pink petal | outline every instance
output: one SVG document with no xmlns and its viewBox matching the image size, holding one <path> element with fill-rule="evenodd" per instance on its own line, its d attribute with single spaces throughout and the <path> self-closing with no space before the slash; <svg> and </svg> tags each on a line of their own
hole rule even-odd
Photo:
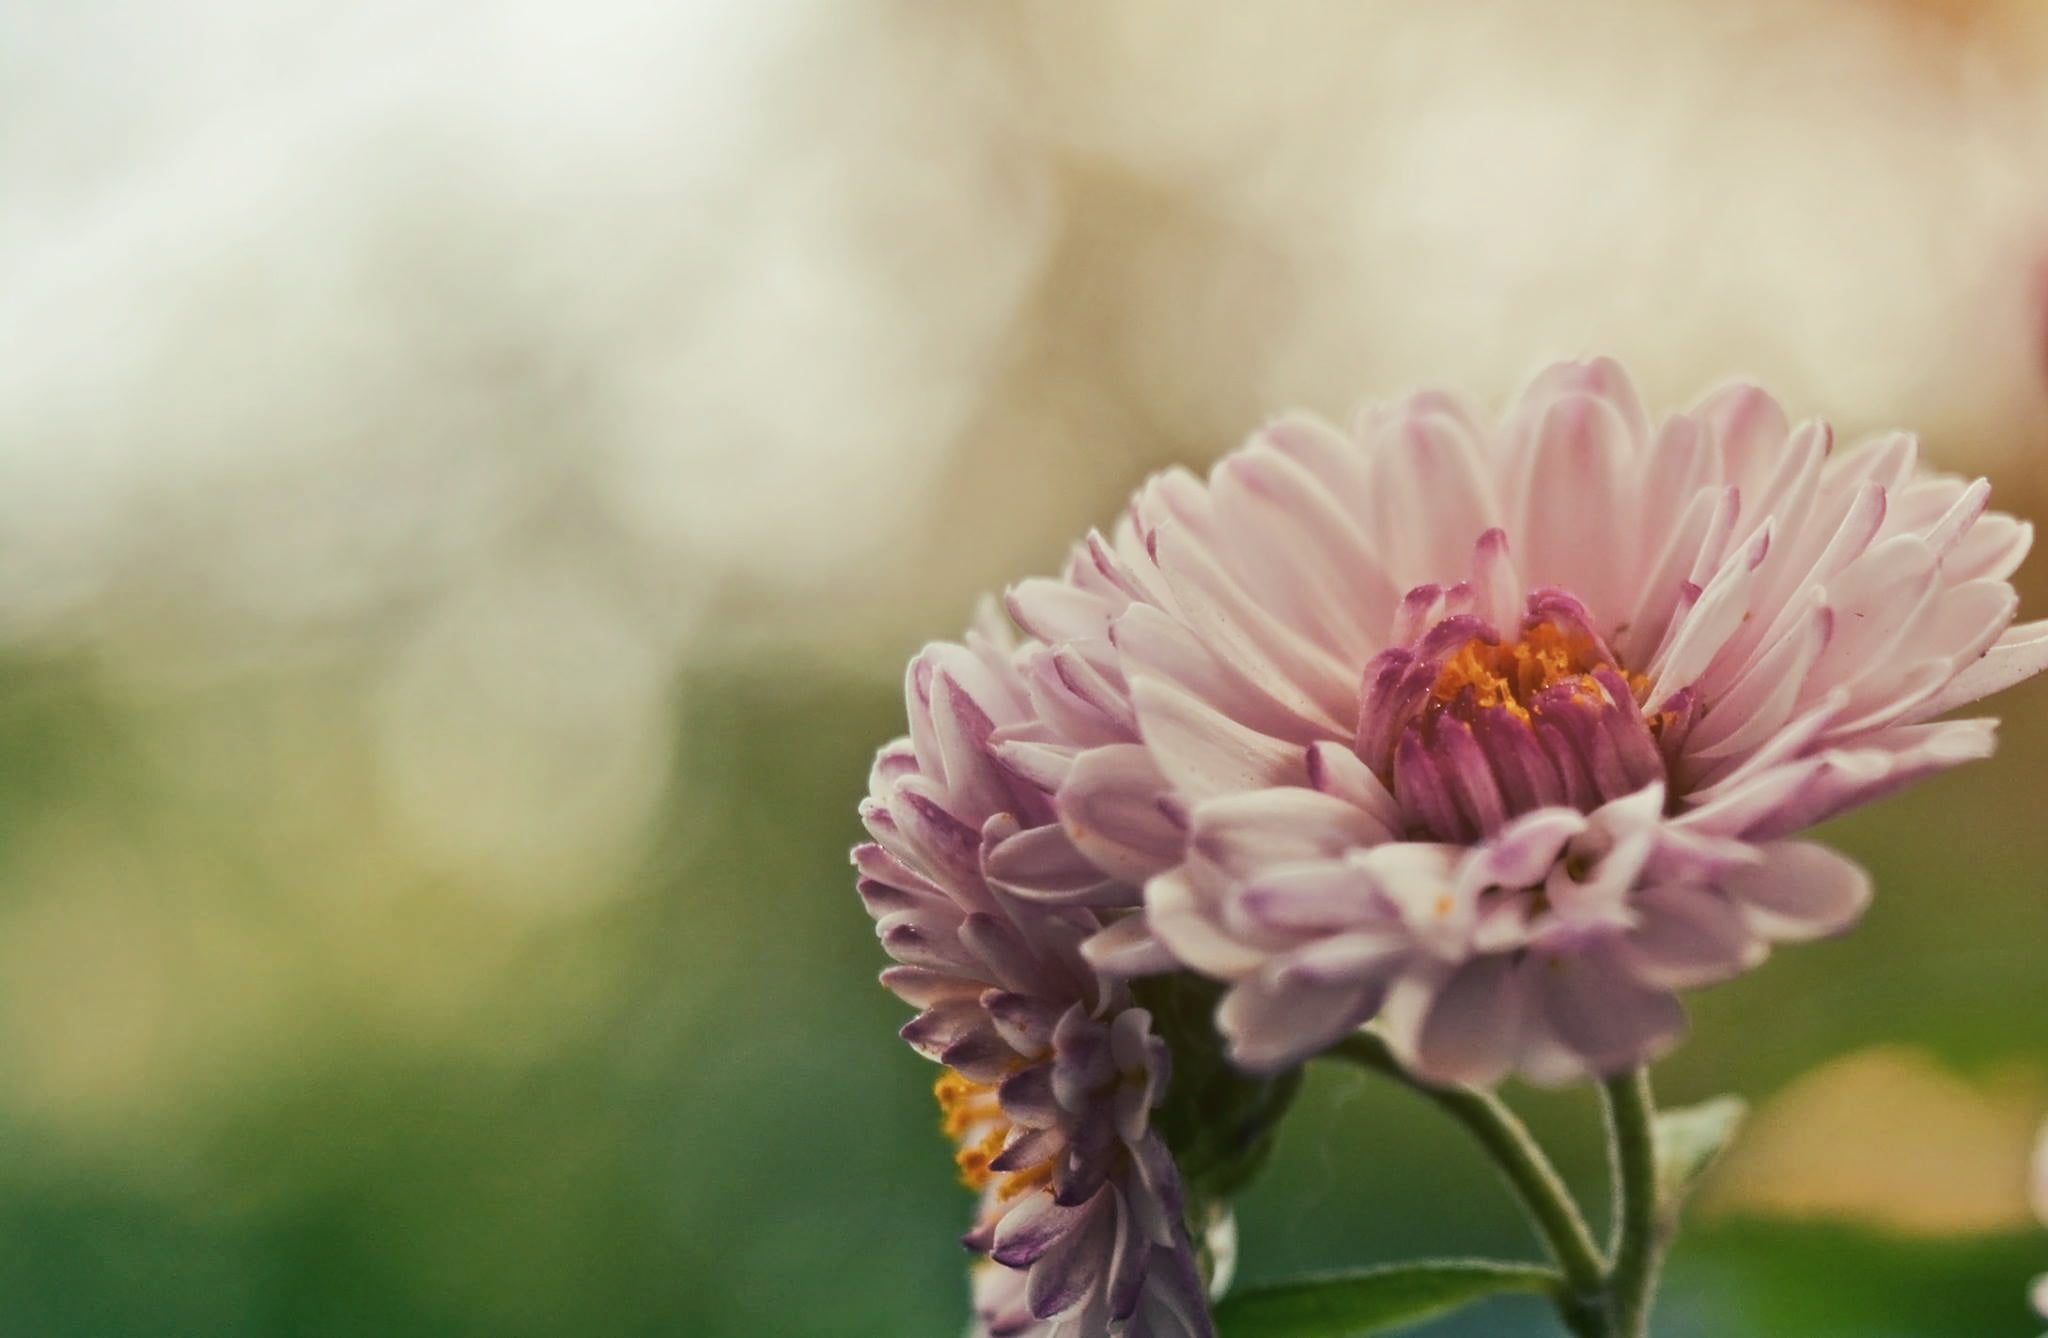
<svg viewBox="0 0 2048 1338">
<path fill-rule="evenodd" d="M 1091 966 L 1105 975 L 1113 977 L 1132 977 L 1155 974 L 1174 969 L 1181 964 L 1153 932 L 1145 913 L 1133 913 L 1118 920 L 1086 941 L 1082 946 L 1082 954 Z"/>
<path fill-rule="evenodd" d="M 1834 458 L 1829 471 L 1831 479 L 1839 486 L 1851 486 L 1867 480 L 1889 491 L 1903 488 L 1913 476 L 1917 462 L 1919 440 L 1910 433 L 1889 432 L 1861 440 Z"/>
<path fill-rule="evenodd" d="M 1210 799 L 1193 810 L 1192 845 L 1233 878 L 1252 877 L 1274 866 L 1293 862 L 1336 859 L 1351 849 L 1377 844 L 1390 838 L 1384 825 L 1343 800 L 1311 789 L 1279 787 Z"/>
<path fill-rule="evenodd" d="M 1080 853 L 1118 882 L 1134 885 L 1180 861 L 1184 834 L 1160 803 L 1168 794 L 1168 784 L 1154 764 L 1154 754 L 1135 744 L 1119 744 L 1090 750 L 1078 756 L 1055 800 L 1068 838 Z"/>
<path fill-rule="evenodd" d="M 1180 616 L 1212 653 L 1248 682 L 1259 684 L 1263 692 L 1303 719 L 1338 715 L 1352 704 L 1355 670 L 1329 648 L 1317 644 L 1277 620 L 1235 582 L 1208 551 L 1180 527 L 1166 527 L 1156 535 L 1156 559 L 1162 579 L 1171 591 Z"/>
<path fill-rule="evenodd" d="M 1411 945 L 1407 935 L 1394 928 L 1371 928 L 1346 931 L 1318 938 L 1276 960 L 1271 970 L 1275 981 L 1289 990 L 1325 985 L 1365 984 L 1382 991 L 1410 954 Z"/>
<path fill-rule="evenodd" d="M 1886 666 L 1924 608 L 1931 604 L 1938 590 L 1939 566 L 1932 549 L 1918 536 L 1904 535 L 1882 542 L 1845 570 L 1828 588 L 1828 600 L 1835 613 L 1833 636 L 1809 676 L 1809 699 L 1834 684 L 1855 682 L 1874 666 Z"/>
<path fill-rule="evenodd" d="M 1177 684 L 1200 699 L 1225 707 L 1234 719 L 1260 732 L 1302 743 L 1343 733 L 1338 720 L 1282 680 L 1256 677 L 1214 651 L 1192 629 L 1156 608 L 1135 604 L 1117 620 L 1112 638 L 1131 675 L 1150 675 Z"/>
<path fill-rule="evenodd" d="M 1698 492 L 1669 531 L 1647 530 L 1647 542 L 1655 543 L 1660 532 L 1666 534 L 1661 551 L 1638 580 L 1636 594 L 1629 604 L 1625 623 L 1613 632 L 1615 647 L 1626 663 L 1647 663 L 1681 610 L 1682 595 L 1697 566 L 1704 565 L 1709 573 L 1719 566 L 1740 510 L 1739 494 L 1732 487 Z"/>
<path fill-rule="evenodd" d="M 1521 977 L 1507 955 L 1489 955 L 1472 960 L 1454 972 L 1435 992 L 1412 1043 L 1411 1068 L 1431 1082 L 1492 1086 L 1514 1067 L 1526 994 Z"/>
<path fill-rule="evenodd" d="M 1995 743 L 1995 720 L 1977 719 L 1890 728 L 1869 737 L 1861 747 L 1832 749 L 1813 760 L 1797 786 L 1743 832 L 1749 840 L 1763 841 L 1785 836 L 1853 807 L 1891 794 L 1918 780 L 1961 763 L 1989 756 Z"/>
<path fill-rule="evenodd" d="M 1988 513 L 1981 517 L 1944 560 L 1944 569 L 1953 581 L 1981 578 L 2004 580 L 2016 570 L 2030 549 L 2033 537 L 2033 525 L 2000 513 Z"/>
<path fill-rule="evenodd" d="M 1221 979 L 1238 979 L 1254 971 L 1266 961 L 1270 951 L 1248 944 L 1225 932 L 1197 893 L 1184 870 L 1162 875 L 1146 884 L 1145 922 L 1154 938 L 1167 949 L 1178 963 Z"/>
<path fill-rule="evenodd" d="M 1158 679 L 1141 678 L 1133 684 L 1133 700 L 1137 706 L 1143 738 L 1158 768 L 1178 792 L 1191 803 L 1229 793 L 1275 785 L 1307 785 L 1304 749 L 1247 728 L 1181 689 Z"/>
<path fill-rule="evenodd" d="M 1771 531 L 1767 525 L 1747 550 L 1732 555 L 1704 588 L 1697 603 L 1674 621 L 1648 672 L 1656 684 L 1652 709 L 1660 709 L 1672 694 L 1701 680 L 1716 662 L 1725 658 L 1736 630 L 1750 610 L 1750 594 L 1755 583 L 1757 566 L 1767 551 Z"/>
<path fill-rule="evenodd" d="M 1925 718 L 1993 694 L 2048 669 L 2048 619 L 2010 627 L 1980 658 L 1959 672 L 1943 691 L 1919 708 L 1918 715 Z"/>
<path fill-rule="evenodd" d="M 1381 537 L 1397 588 L 1448 578 L 1461 569 L 1473 542 L 1485 531 L 1502 523 L 1492 488 L 1469 426 L 1443 413 L 1426 410 L 1391 421 L 1379 434 L 1372 460 L 1372 533 Z"/>
<path fill-rule="evenodd" d="M 1401 593 L 1329 486 L 1286 453 L 1263 440 L 1219 465 L 1212 479 L 1219 517 L 1233 535 L 1254 539 L 1239 550 L 1251 587 L 1291 612 L 1288 621 L 1311 638 L 1363 661 L 1375 648 L 1372 630 L 1382 626 Z"/>
<path fill-rule="evenodd" d="M 1623 584 L 1643 559 L 1633 549 L 1635 530 L 1612 520 L 1627 514 L 1635 499 L 1623 496 L 1636 446 L 1619 414 L 1603 400 L 1588 396 L 1571 396 L 1551 402 L 1538 424 L 1522 461 L 1515 535 L 1522 570 L 1534 586 L 1555 585 L 1568 589 L 1608 620 L 1624 615 Z"/>
<path fill-rule="evenodd" d="M 1140 896 L 1135 882 L 1106 877 L 1100 867 L 1080 852 L 1063 828 L 1053 825 L 1022 830 L 996 843 L 985 854 L 986 877 L 1020 895 L 1045 904 L 1107 907 L 1135 905 Z"/>
<path fill-rule="evenodd" d="M 1721 890 L 1704 886 L 1652 886 L 1637 893 L 1632 902 L 1639 922 L 1617 949 L 1630 975 L 1651 988 L 1665 990 L 1690 989 L 1724 980 L 1761 962 L 1767 951 L 1736 904 Z"/>
<path fill-rule="evenodd" d="M 1634 980 L 1618 951 L 1610 946 L 1547 958 L 1531 958 L 1525 968 L 1542 1014 L 1557 1036 L 1594 1073 L 1611 1074 L 1658 1057 L 1676 1043 L 1685 1029 L 1685 1016 L 1672 993 Z"/>
<path fill-rule="evenodd" d="M 1049 793 L 1057 790 L 1071 769 L 1075 754 L 1072 749 L 1022 738 L 1008 737 L 1008 729 L 999 729 L 992 738 L 991 753 L 1012 776 L 1030 786 Z"/>
<path fill-rule="evenodd" d="M 1756 659 L 1751 667 L 1710 701 L 1687 736 L 1684 752 L 1689 760 L 1708 761 L 1743 754 L 1756 747 L 1788 723 L 1815 666 L 1833 634 L 1836 613 L 1825 604 L 1823 591 L 1813 590 L 1803 619 Z"/>
<path fill-rule="evenodd" d="M 992 1258 L 1005 1266 L 1019 1268 L 1032 1264 L 1073 1228 L 1086 1211 L 1085 1207 L 1057 1205 L 1050 1194 L 1039 1193 L 1020 1200 L 1003 1216 L 996 1230 Z"/>
<path fill-rule="evenodd" d="M 1774 399 L 1760 388 L 1749 385 L 1732 385 L 1708 394 L 1690 412 L 1707 430 L 1723 461 L 1721 477 L 1747 489 L 1763 482 L 1760 476 L 1776 456 L 1788 435 L 1788 418 Z"/>
<path fill-rule="evenodd" d="M 1824 846 L 1803 842 L 1782 842 L 1765 847 L 1763 863 L 1723 876 L 1721 889 L 1740 906 L 1754 931 L 1776 941 L 1805 941 L 1842 932 L 1860 918 L 1872 895 L 1871 877 L 1856 863 Z"/>
<path fill-rule="evenodd" d="M 1006 604 L 1012 618 L 1030 634 L 1048 643 L 1059 643 L 1106 636 L 1113 609 L 1100 596 L 1078 588 L 1067 582 L 1034 577 L 1020 583 L 1007 593 Z"/>
<path fill-rule="evenodd" d="M 1459 884 L 1475 894 L 1487 887 L 1520 888 L 1540 883 L 1563 853 L 1570 839 L 1587 829 L 1586 816 L 1572 809 L 1554 807 L 1536 810 L 1518 817 L 1472 853 L 1458 871 Z"/>
<path fill-rule="evenodd" d="M 1240 932 L 1333 933 L 1373 918 L 1372 882 L 1368 876 L 1342 862 L 1334 862 L 1301 864 L 1275 869 L 1231 891 L 1226 900 L 1227 923 Z"/>
<path fill-rule="evenodd" d="M 941 1002 L 975 1000 L 985 987 L 982 982 L 920 967 L 896 965 L 881 971 L 880 982 L 899 998 L 914 1007 L 925 1008 Z"/>
<path fill-rule="evenodd" d="M 1926 532 L 1925 540 L 1938 556 L 1944 559 L 1957 546 L 1986 510 L 1992 488 L 1987 479 L 1978 478 L 1961 491 L 1947 510 Z"/>
<path fill-rule="evenodd" d="M 1371 1017 L 1384 993 L 1378 982 L 1323 982 L 1278 979 L 1270 969 L 1241 980 L 1228 993 L 1217 1010 L 1217 1027 L 1227 1044 L 1232 1063 L 1254 1072 L 1270 1072 L 1293 1065 L 1330 1045 Z"/>
</svg>

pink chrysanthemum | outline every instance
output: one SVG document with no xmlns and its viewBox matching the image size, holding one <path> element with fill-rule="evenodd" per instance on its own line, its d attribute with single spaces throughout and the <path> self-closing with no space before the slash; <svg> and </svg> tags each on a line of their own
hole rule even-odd
<svg viewBox="0 0 2048 1338">
<path fill-rule="evenodd" d="M 1094 912 L 1022 903 L 983 874 L 986 850 L 1036 828 L 1058 832 L 1048 796 L 996 765 L 987 748 L 995 727 L 1022 719 L 1029 706 L 1005 634 L 986 625 L 960 645 L 932 646 L 911 664 L 907 691 L 911 733 L 878 754 L 862 818 L 875 841 L 855 850 L 860 892 L 896 965 L 883 973 L 884 984 L 922 1011 L 902 1032 L 914 1047 L 947 1067 L 934 1088 L 964 1182 L 981 1193 L 975 1222 L 963 1242 L 978 1255 L 973 1286 L 978 1334 L 1041 1338 L 1209 1338 L 1212 1332 L 1182 1212 L 1176 1167 L 1149 1120 L 1168 1075 L 1167 1049 L 1121 983 L 1098 976 L 1078 948 L 1102 923 Z"/>
<path fill-rule="evenodd" d="M 1290 1065 L 1376 1016 L 1405 1061 L 1432 1080 L 1491 1082 L 1514 1070 L 1547 1082 L 1621 1069 L 1664 1052 L 1684 1028 L 1675 994 L 1757 965 L 1772 943 L 1836 933 L 1857 919 L 1871 891 L 1865 873 L 1837 853 L 1787 838 L 1804 827 L 1992 749 L 1992 721 L 1933 721 L 2048 664 L 2048 625 L 2015 626 L 2011 575 L 2030 544 L 2030 527 L 1986 508 L 1988 486 L 1921 470 L 1911 436 L 1887 435 L 1835 454 L 1826 424 L 1793 426 L 1763 391 L 1731 387 L 1653 425 L 1618 366 L 1599 361 L 1551 368 L 1491 427 L 1450 396 L 1428 392 L 1366 413 L 1351 434 L 1302 417 L 1277 421 L 1201 481 L 1179 470 L 1148 482 L 1111 538 L 1090 535 L 1060 581 L 1028 581 L 1011 592 L 1011 615 L 1034 639 L 1019 654 L 1026 703 L 993 734 L 1007 775 L 1053 795 L 1062 827 L 1033 826 L 989 848 L 992 874 L 1049 907 L 1113 909 L 1144 883 L 1144 916 L 1124 916 L 1087 948 L 1098 965 L 1131 973 L 1183 965 L 1231 983 L 1217 1020 L 1236 1060 L 1253 1069 Z"/>
</svg>

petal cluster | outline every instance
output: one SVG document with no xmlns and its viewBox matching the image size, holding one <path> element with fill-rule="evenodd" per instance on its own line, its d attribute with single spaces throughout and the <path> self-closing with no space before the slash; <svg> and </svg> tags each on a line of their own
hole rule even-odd
<svg viewBox="0 0 2048 1338">
<path fill-rule="evenodd" d="M 1991 721 L 1935 719 L 2048 665 L 2048 624 L 2016 625 L 2011 575 L 2032 541 L 2029 526 L 1987 508 L 1989 486 L 1923 470 L 1911 436 L 1890 434 L 1838 451 L 1825 423 L 1793 424 L 1762 390 L 1733 386 L 1653 422 L 1616 364 L 1601 360 L 1546 370 L 1496 422 L 1435 391 L 1367 411 L 1349 432 L 1300 416 L 1273 423 L 1203 479 L 1175 470 L 1147 483 L 1113 532 L 1080 544 L 1061 579 L 1028 581 L 1011 591 L 1023 701 L 989 733 L 991 758 L 1050 802 L 1053 818 L 990 852 L 1005 885 L 1049 910 L 1087 909 L 1112 921 L 1085 951 L 1113 973 L 1190 968 L 1231 984 L 1217 1020 L 1240 1064 L 1267 1069 L 1294 1063 L 1375 1017 L 1410 1064 L 1432 1079 L 1489 1082 L 1515 1071 L 1548 1082 L 1619 1069 L 1665 1051 L 1683 1031 L 1676 993 L 1753 967 L 1775 943 L 1837 932 L 1858 918 L 1871 885 L 1849 860 L 1791 836 L 1807 826 L 1991 749 Z M 1142 882 L 1143 914 L 1116 914 Z"/>
<path fill-rule="evenodd" d="M 879 752 L 862 818 L 874 840 L 854 851 L 861 893 L 894 964 L 883 982 L 921 1012 L 902 1031 L 912 1046 L 946 1067 L 935 1088 L 964 1182 L 979 1192 L 977 1213 L 964 1242 L 978 1257 L 972 1282 L 978 1333 L 1043 1338 L 1207 1338 L 1211 1331 L 1171 1156 L 1149 1122 L 1169 1075 L 1167 1049 L 1120 982 L 1100 976 L 1079 949 L 1105 922 L 1086 902 L 1110 902 L 1099 871 L 1070 888 L 1078 904 L 1049 906 L 1019 899 L 989 872 L 1000 855 L 1051 880 L 1094 868 L 1064 838 L 1046 787 L 995 757 L 994 735 L 1036 714 L 1025 654 L 989 619 L 961 645 L 932 646 L 911 664 L 907 689 L 911 734 Z M 1124 884 L 1121 904 L 1135 905 L 1138 889 Z"/>
</svg>

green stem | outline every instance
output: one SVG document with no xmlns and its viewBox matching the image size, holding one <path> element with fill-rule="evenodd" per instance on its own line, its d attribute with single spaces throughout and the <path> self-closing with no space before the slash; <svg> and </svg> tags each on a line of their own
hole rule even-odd
<svg viewBox="0 0 2048 1338">
<path fill-rule="evenodd" d="M 1445 1110 L 1481 1143 L 1512 1186 L 1562 1273 L 1565 1285 L 1557 1303 L 1568 1327 L 1581 1338 L 1606 1338 L 1609 1333 L 1604 1305 L 1605 1269 L 1599 1250 L 1581 1212 L 1557 1172 L 1517 1116 L 1492 1093 L 1461 1086 L 1435 1086 L 1419 1080 L 1402 1066 L 1380 1037 L 1358 1031 L 1326 1052 L 1395 1080 Z"/>
<path fill-rule="evenodd" d="M 1608 1282 L 1614 1338 L 1645 1338 L 1662 1253 L 1657 1218 L 1657 1183 L 1653 1134 L 1654 1102 L 1646 1069 L 1639 1069 L 1609 1079 L 1603 1084 L 1613 1162 L 1615 1213 Z"/>
</svg>

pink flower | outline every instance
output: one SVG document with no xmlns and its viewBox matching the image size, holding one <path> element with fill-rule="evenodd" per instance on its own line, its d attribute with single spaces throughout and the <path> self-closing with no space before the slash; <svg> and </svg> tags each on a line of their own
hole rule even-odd
<svg viewBox="0 0 2048 1338">
<path fill-rule="evenodd" d="M 1048 846 L 1061 842 L 1048 795 L 996 763 L 988 749 L 993 730 L 1027 717 L 1030 707 L 1006 633 L 985 623 L 964 645 L 933 645 L 911 663 L 907 693 L 911 732 L 878 754 L 862 816 L 874 841 L 854 850 L 861 894 L 896 965 L 883 972 L 883 983 L 921 1011 L 902 1031 L 913 1047 L 946 1066 L 934 1089 L 964 1183 L 979 1192 L 979 1207 L 964 1243 L 978 1255 L 973 1287 L 978 1334 L 1065 1338 L 1209 1338 L 1212 1332 L 1182 1212 L 1178 1174 L 1149 1117 L 1168 1080 L 1168 1051 L 1121 983 L 1103 978 L 1080 956 L 1080 944 L 1103 926 L 1095 911 L 1022 902 L 985 875 L 989 850 L 1037 831 Z"/>
<path fill-rule="evenodd" d="M 1285 1067 L 1375 1017 L 1404 1058 L 1426 1078 L 1489 1083 L 1513 1071 L 1547 1082 L 1622 1069 L 1668 1050 L 1684 1029 L 1676 994 L 1756 966 L 1774 943 L 1834 934 L 1856 921 L 1871 894 L 1868 876 L 1841 855 L 1791 837 L 1802 828 L 1992 749 L 1992 721 L 1934 719 L 2048 665 L 2048 624 L 2017 625 L 2010 576 L 2031 543 L 2031 527 L 1986 508 L 1989 486 L 1920 469 L 1911 436 L 1885 435 L 1836 454 L 1825 423 L 1795 426 L 1760 389 L 1730 387 L 1652 425 L 1620 367 L 1601 360 L 1546 370 L 1494 426 L 1438 392 L 1368 411 L 1349 434 L 1304 417 L 1277 421 L 1201 480 L 1177 470 L 1148 482 L 1111 538 L 1091 534 L 1060 581 L 1025 581 L 1008 604 L 1033 641 L 1017 653 L 1023 699 L 989 736 L 1006 774 L 1053 798 L 1060 826 L 1030 823 L 988 848 L 989 874 L 1044 906 L 1113 917 L 1086 951 L 1104 969 L 1133 973 L 1184 966 L 1231 983 L 1217 1021 L 1241 1065 Z M 1144 915 L 1114 916 L 1142 882 Z"/>
</svg>

